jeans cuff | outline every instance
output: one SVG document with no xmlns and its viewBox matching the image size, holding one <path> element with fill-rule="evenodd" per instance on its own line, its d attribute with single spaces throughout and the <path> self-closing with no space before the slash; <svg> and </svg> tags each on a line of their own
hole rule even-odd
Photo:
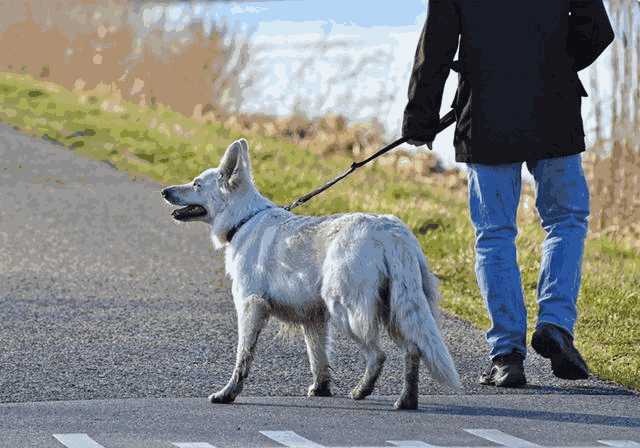
<svg viewBox="0 0 640 448">
<path fill-rule="evenodd" d="M 555 320 L 546 318 L 543 320 L 538 320 L 537 324 L 536 325 L 536 330 L 540 328 L 541 326 L 545 324 L 549 324 L 559 328 L 560 329 L 565 332 L 572 338 L 573 338 L 573 329 L 569 329 L 566 325 L 562 324 Z"/>
<path fill-rule="evenodd" d="M 527 354 L 526 346 L 524 350 L 522 348 L 518 347 L 510 346 L 511 347 L 506 347 L 495 351 L 493 350 L 491 351 L 490 356 L 492 360 L 499 356 L 502 356 L 507 355 L 511 353 L 516 352 L 523 356 L 523 358 L 526 358 Z"/>
</svg>

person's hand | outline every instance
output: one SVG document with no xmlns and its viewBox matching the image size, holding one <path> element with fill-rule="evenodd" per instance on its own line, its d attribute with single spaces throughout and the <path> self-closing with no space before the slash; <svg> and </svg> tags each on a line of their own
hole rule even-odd
<svg viewBox="0 0 640 448">
<path fill-rule="evenodd" d="M 409 144 L 418 147 L 423 146 L 426 144 L 429 149 L 432 150 L 433 141 L 424 142 L 424 141 L 412 139 L 410 139 L 406 142 Z"/>
</svg>

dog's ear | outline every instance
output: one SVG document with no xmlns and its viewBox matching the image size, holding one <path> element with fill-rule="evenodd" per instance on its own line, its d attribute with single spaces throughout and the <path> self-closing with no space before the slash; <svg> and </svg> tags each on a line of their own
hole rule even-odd
<svg viewBox="0 0 640 448">
<path fill-rule="evenodd" d="M 230 190 L 234 190 L 250 177 L 250 170 L 248 156 L 248 145 L 245 139 L 241 139 L 236 141 L 227 148 L 220 164 L 220 172 L 227 185 Z"/>
<path fill-rule="evenodd" d="M 241 155 L 244 165 L 244 170 L 248 177 L 249 176 L 251 175 L 251 165 L 249 155 L 249 148 L 247 140 L 243 138 L 237 141 L 240 144 L 241 148 Z"/>
</svg>

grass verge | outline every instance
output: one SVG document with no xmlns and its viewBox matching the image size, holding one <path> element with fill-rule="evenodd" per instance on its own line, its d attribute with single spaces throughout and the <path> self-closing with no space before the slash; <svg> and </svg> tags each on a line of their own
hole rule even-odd
<svg viewBox="0 0 640 448">
<path fill-rule="evenodd" d="M 0 73 L 0 120 L 29 134 L 57 142 L 81 154 L 109 162 L 120 169 L 148 176 L 162 183 L 184 182 L 209 166 L 215 166 L 224 150 L 231 141 L 241 136 L 219 124 L 198 122 L 162 107 L 144 108 L 95 92 L 74 93 L 54 84 L 41 82 L 27 76 Z M 475 282 L 473 236 L 466 206 L 466 192 L 462 189 L 448 189 L 442 177 L 435 176 L 426 182 L 419 182 L 399 172 L 374 164 L 302 208 L 300 212 L 307 214 L 326 214 L 348 211 L 366 211 L 395 214 L 404 220 L 418 237 L 435 273 L 440 277 L 445 309 L 483 328 L 488 327 L 488 318 Z M 605 237 L 588 239 L 585 251 L 583 281 L 579 302 L 580 319 L 576 331 L 577 344 L 598 376 L 640 390 L 640 254 Z M 258 135 L 244 134 L 250 143 L 256 183 L 264 194 L 279 203 L 285 203 L 317 186 L 347 166 L 352 160 L 342 156 L 319 157 L 288 142 Z M 531 331 L 536 317 L 535 291 L 539 266 L 540 247 L 544 234 L 532 214 L 519 213 L 520 232 L 517 243 Z"/>
</svg>

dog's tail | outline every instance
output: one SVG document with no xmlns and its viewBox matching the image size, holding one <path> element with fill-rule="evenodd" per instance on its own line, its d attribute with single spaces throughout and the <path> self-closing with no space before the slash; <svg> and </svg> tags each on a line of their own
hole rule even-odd
<svg viewBox="0 0 640 448">
<path fill-rule="evenodd" d="M 428 268 L 427 262 L 417 241 L 413 235 L 408 232 L 414 244 L 408 245 L 405 238 L 396 240 L 396 244 L 387 247 L 387 264 L 390 276 L 389 283 L 389 292 L 391 319 L 395 326 L 407 343 L 415 345 L 434 379 L 441 383 L 457 388 L 461 387 L 460 378 L 450 354 L 441 335 L 438 324 L 439 313 L 438 304 L 440 296 L 437 285 L 438 281 Z"/>
<path fill-rule="evenodd" d="M 437 277 L 428 269 L 427 261 L 416 239 L 416 257 L 420 270 L 422 282 L 422 288 L 428 303 L 432 315 L 437 324 L 440 324 L 441 315 L 439 305 L 441 297 L 438 287 L 439 281 Z"/>
</svg>

